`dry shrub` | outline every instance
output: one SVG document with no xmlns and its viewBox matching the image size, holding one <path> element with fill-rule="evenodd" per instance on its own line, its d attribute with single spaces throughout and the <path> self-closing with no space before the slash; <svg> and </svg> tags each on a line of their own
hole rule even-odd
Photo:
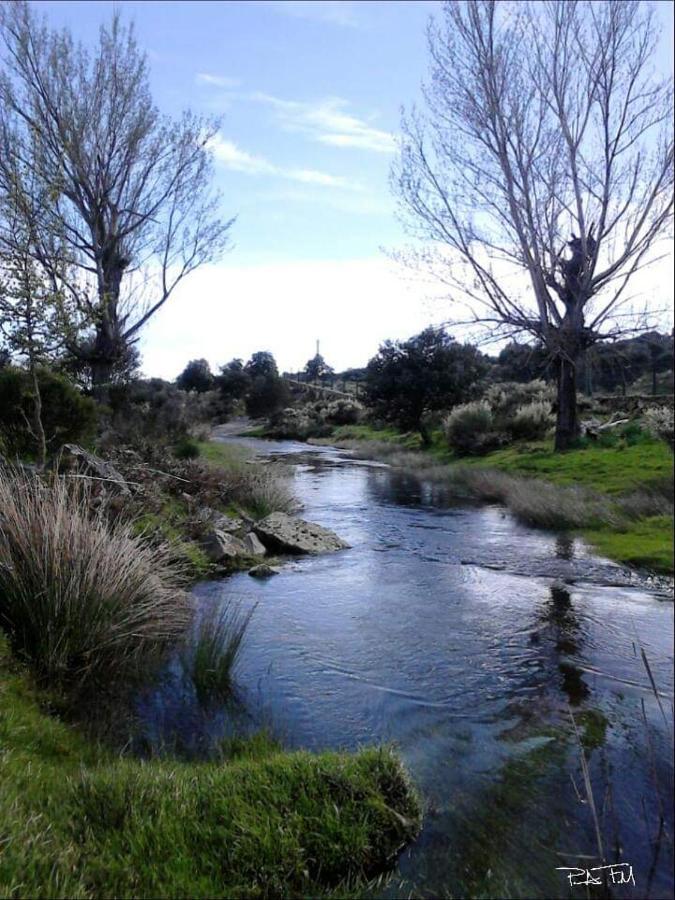
<svg viewBox="0 0 675 900">
<path fill-rule="evenodd" d="M 675 443 L 674 426 L 674 415 L 673 410 L 666 407 L 653 407 L 646 410 L 643 415 L 643 420 L 648 432 L 654 437 L 665 441 L 672 449 Z"/>
<path fill-rule="evenodd" d="M 509 429 L 514 439 L 535 440 L 543 438 L 551 427 L 555 425 L 555 417 L 551 412 L 551 403 L 545 400 L 540 400 L 523 405 L 517 409 L 509 425 Z"/>
<path fill-rule="evenodd" d="M 10 470 L 0 471 L 0 622 L 18 651 L 50 685 L 79 690 L 121 683 L 147 673 L 159 660 L 164 649 L 182 636 L 191 619 L 190 600 L 182 589 L 182 574 L 169 546 L 153 547 L 132 534 L 131 525 L 119 521 L 111 524 L 90 512 L 90 488 L 80 482 L 77 487 L 59 477 L 48 483 Z"/>
<path fill-rule="evenodd" d="M 498 434 L 492 409 L 486 401 L 480 400 L 456 406 L 444 422 L 444 431 L 449 448 L 456 453 L 462 455 L 479 455 L 490 451 L 500 446 L 503 438 Z"/>
</svg>

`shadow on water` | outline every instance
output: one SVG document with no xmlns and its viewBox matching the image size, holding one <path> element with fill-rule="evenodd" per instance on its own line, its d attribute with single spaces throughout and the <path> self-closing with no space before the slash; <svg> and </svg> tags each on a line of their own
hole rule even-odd
<svg viewBox="0 0 675 900">
<path fill-rule="evenodd" d="M 446 491 L 385 467 L 352 460 L 335 449 L 277 444 L 271 450 L 289 465 L 305 517 L 336 530 L 352 547 L 338 554 L 291 561 L 276 578 L 261 582 L 242 574 L 195 588 L 196 603 L 223 602 L 234 596 L 257 606 L 239 662 L 236 709 L 201 709 L 176 673 L 143 698 L 141 712 L 149 747 L 179 743 L 187 753 L 209 753 L 228 732 L 266 727 L 289 747 L 353 749 L 370 742 L 394 742 L 428 805 L 421 838 L 401 857 L 396 877 L 380 891 L 383 896 L 574 897 L 561 867 L 623 861 L 633 865 L 636 884 L 615 889 L 621 897 L 672 897 L 672 803 L 665 799 L 672 784 L 672 605 L 624 569 L 599 558 L 571 536 L 528 530 L 499 507 L 456 506 Z M 584 771 L 588 773 L 598 814 L 595 821 L 585 791 Z M 657 700 L 640 655 L 643 649 L 661 697 Z M 264 454 L 271 451 L 262 441 L 247 442 Z"/>
</svg>

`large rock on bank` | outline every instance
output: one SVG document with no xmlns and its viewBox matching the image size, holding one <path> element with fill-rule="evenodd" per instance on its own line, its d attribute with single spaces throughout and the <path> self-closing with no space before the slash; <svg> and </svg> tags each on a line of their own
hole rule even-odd
<svg viewBox="0 0 675 900">
<path fill-rule="evenodd" d="M 317 554 L 336 551 L 348 548 L 348 544 L 332 531 L 321 526 L 281 512 L 273 512 L 254 526 L 254 531 L 267 548 L 274 551 L 297 554 Z"/>
<path fill-rule="evenodd" d="M 222 563 L 235 560 L 238 557 L 244 557 L 248 555 L 247 550 L 243 543 L 238 537 L 218 529 L 214 528 L 206 533 L 203 539 L 202 543 L 204 550 L 211 561 L 215 563 Z"/>
</svg>

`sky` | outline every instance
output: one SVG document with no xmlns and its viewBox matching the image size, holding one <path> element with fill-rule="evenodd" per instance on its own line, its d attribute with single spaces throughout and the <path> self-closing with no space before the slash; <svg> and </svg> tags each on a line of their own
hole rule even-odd
<svg viewBox="0 0 675 900">
<path fill-rule="evenodd" d="M 177 115 L 183 108 L 224 117 L 214 148 L 216 182 L 222 193 L 223 216 L 236 216 L 230 250 L 221 260 L 190 274 L 146 328 L 141 343 L 144 373 L 173 379 L 190 359 L 205 357 L 214 369 L 235 357 L 246 359 L 257 350 L 271 350 L 283 371 L 298 371 L 315 352 L 317 339 L 326 361 L 337 369 L 364 365 L 385 338 L 406 338 L 449 317 L 448 305 L 437 288 L 394 263 L 390 254 L 407 243 L 388 182 L 402 108 L 420 100 L 420 85 L 428 70 L 425 25 L 441 6 L 434 0 L 341 0 L 254 0 L 215 2 L 136 2 L 39 0 L 33 4 L 55 25 L 66 25 L 86 43 L 95 41 L 100 24 L 116 9 L 134 21 L 139 43 L 149 54 L 153 95 L 161 111 Z M 656 11 L 665 26 L 657 66 L 672 71 L 672 2 L 661 2 Z M 661 292 L 663 269 L 646 283 L 646 292 Z"/>
</svg>

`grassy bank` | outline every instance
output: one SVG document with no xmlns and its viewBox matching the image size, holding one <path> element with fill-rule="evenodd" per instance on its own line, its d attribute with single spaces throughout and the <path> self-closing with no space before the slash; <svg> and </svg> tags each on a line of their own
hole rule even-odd
<svg viewBox="0 0 675 900">
<path fill-rule="evenodd" d="M 673 574 L 673 526 L 672 507 L 673 453 L 665 443 L 639 435 L 631 440 L 618 440 L 614 446 L 587 445 L 564 453 L 554 453 L 551 441 L 515 444 L 480 457 L 456 457 L 445 446 L 440 432 L 435 434 L 430 449 L 422 450 L 419 436 L 365 426 L 345 426 L 335 429 L 332 437 L 325 440 L 351 449 L 360 454 L 382 459 L 436 481 L 453 485 L 486 499 L 502 501 L 529 524 L 578 531 L 601 553 L 614 560 L 631 566 L 644 567 L 661 574 Z"/>
<path fill-rule="evenodd" d="M 419 806 L 397 759 L 386 750 L 370 749 L 354 755 L 283 753 L 272 742 L 259 738 L 226 746 L 221 762 L 190 764 L 167 759 L 143 761 L 120 758 L 86 742 L 79 733 L 45 712 L 27 674 L 10 658 L 5 640 L 0 637 L 0 895 L 4 897 L 190 896 L 203 897 L 317 896 L 332 893 L 359 896 L 359 884 L 383 871 L 419 827 Z"/>
</svg>

